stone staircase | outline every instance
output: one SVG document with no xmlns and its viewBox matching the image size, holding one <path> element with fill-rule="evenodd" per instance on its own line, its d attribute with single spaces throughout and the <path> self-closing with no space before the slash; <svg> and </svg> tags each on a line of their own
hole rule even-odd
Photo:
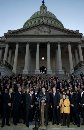
<svg viewBox="0 0 84 130">
<path fill-rule="evenodd" d="M 1 76 L 10 76 L 14 74 L 12 71 L 13 68 L 12 67 L 7 61 L 5 61 L 5 65 L 2 61 L 0 64 L 0 68 Z M 73 73 L 76 77 L 80 77 L 81 71 L 84 75 L 84 61 L 82 61 L 78 63 L 74 68 L 74 73 Z M 69 79 L 70 77 L 70 75 L 66 74 L 68 75 L 62 74 L 64 75 L 57 74 L 49 75 L 43 74 L 39 75 L 44 77 L 49 76 L 47 77 L 51 76 L 55 76 L 60 78 L 58 79 Z M 21 66 L 20 65 L 17 69 L 17 74 L 22 74 L 23 67 Z M 30 73 L 30 75 L 31 75 L 31 74 Z"/>
<path fill-rule="evenodd" d="M 5 63 L 5 64 L 2 63 L 4 62 L 0 63 L 0 70 L 1 76 L 4 76 L 2 77 L 6 76 L 10 76 L 14 74 L 12 71 L 12 66 L 6 62 Z"/>
<path fill-rule="evenodd" d="M 79 77 L 82 72 L 84 75 L 84 61 L 82 61 L 78 63 L 74 68 L 74 75 L 78 77 Z"/>
</svg>

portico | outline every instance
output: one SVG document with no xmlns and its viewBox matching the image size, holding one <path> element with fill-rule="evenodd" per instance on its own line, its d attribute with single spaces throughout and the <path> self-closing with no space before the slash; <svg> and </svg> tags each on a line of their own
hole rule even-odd
<svg viewBox="0 0 84 130">
<path fill-rule="evenodd" d="M 24 69 L 20 71 L 24 74 L 30 74 L 30 73 L 40 74 L 40 68 L 41 66 L 45 66 L 47 70 L 47 74 L 53 74 L 57 73 L 60 74 L 64 74 L 65 70 L 65 68 L 67 72 L 72 73 L 74 72 L 73 58 L 72 57 L 75 53 L 75 60 L 76 62 L 84 60 L 83 59 L 82 51 L 81 46 L 81 44 L 79 43 L 75 44 L 75 45 L 77 49 L 74 50 L 74 46 L 73 44 L 69 42 L 64 44 L 64 43 L 59 42 L 53 43 L 50 42 L 44 43 L 39 42 L 35 43 L 28 42 L 24 43 L 18 43 L 18 41 L 15 45 L 15 50 L 14 48 L 8 49 L 11 47 L 11 43 L 7 44 L 7 46 L 5 48 L 4 57 L 6 57 L 7 60 L 5 60 L 9 63 L 13 66 L 13 72 L 16 73 L 18 72 L 18 68 L 19 64 L 22 66 L 20 67 Z M 19 55 L 20 52 L 21 54 L 23 50 L 24 55 L 22 56 Z M 22 62 L 23 64 L 20 63 L 20 58 L 22 58 Z M 12 59 L 13 56 L 13 63 L 10 62 Z M 44 60 L 42 60 L 42 56 L 44 56 Z M 23 48 L 22 49 L 22 44 L 24 44 Z M 9 54 L 6 56 L 7 52 Z M 64 60 L 64 58 L 65 54 L 66 56 Z M 65 63 L 65 59 L 66 61 L 66 66 Z M 3 57 L 3 61 L 5 61 L 4 59 Z M 66 49 L 66 54 L 65 52 Z M 14 52 L 13 54 L 11 53 Z M 80 45 L 80 49 L 79 47 Z M 78 52 L 77 50 L 78 48 Z M 31 63 L 30 61 L 31 59 Z M 68 68 L 67 66 L 68 64 Z"/>
</svg>

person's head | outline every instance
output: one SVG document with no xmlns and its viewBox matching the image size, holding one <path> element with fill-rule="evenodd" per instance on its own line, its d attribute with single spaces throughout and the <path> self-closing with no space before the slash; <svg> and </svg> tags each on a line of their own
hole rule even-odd
<svg viewBox="0 0 84 130">
<path fill-rule="evenodd" d="M 32 94 L 34 94 L 34 91 L 32 87 L 30 90 L 31 95 Z"/>
<path fill-rule="evenodd" d="M 64 95 L 63 93 L 63 99 L 67 98 L 66 97 L 65 93 Z"/>
<path fill-rule="evenodd" d="M 5 92 L 6 93 L 8 93 L 8 89 L 6 87 Z"/>
<path fill-rule="evenodd" d="M 11 87 L 9 90 L 9 93 L 12 93 L 13 91 L 13 89 Z"/>
<path fill-rule="evenodd" d="M 78 89 L 75 85 L 75 91 L 76 93 Z"/>
<path fill-rule="evenodd" d="M 28 87 L 26 91 L 27 91 L 28 94 L 30 91 L 30 89 Z"/>
<path fill-rule="evenodd" d="M 26 91 L 26 87 L 22 87 L 22 92 L 25 93 Z"/>
<path fill-rule="evenodd" d="M 56 92 L 56 87 L 53 87 L 53 92 Z"/>
<path fill-rule="evenodd" d="M 42 88 L 42 92 L 45 93 L 46 90 L 43 86 Z"/>
<path fill-rule="evenodd" d="M 66 93 L 69 94 L 70 93 L 68 89 Z"/>
<path fill-rule="evenodd" d="M 21 90 L 21 87 L 18 87 L 18 92 L 21 92 L 22 88 Z"/>
</svg>

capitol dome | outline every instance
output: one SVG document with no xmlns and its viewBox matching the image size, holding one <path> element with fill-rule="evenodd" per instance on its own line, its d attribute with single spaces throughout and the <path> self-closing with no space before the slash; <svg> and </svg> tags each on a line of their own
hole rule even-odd
<svg viewBox="0 0 84 130">
<path fill-rule="evenodd" d="M 60 28 L 64 28 L 63 24 L 58 20 L 54 14 L 48 11 L 47 10 L 47 6 L 46 8 L 45 4 L 42 4 L 40 7 L 40 11 L 35 12 L 30 18 L 31 19 L 27 20 L 23 26 L 23 28 L 27 28 L 36 26 L 37 25 L 45 24 Z"/>
</svg>

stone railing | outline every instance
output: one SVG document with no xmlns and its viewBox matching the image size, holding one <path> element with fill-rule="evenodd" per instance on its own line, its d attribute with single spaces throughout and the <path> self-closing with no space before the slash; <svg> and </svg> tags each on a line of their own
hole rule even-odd
<svg viewBox="0 0 84 130">
<path fill-rule="evenodd" d="M 3 61 L 0 61 L 0 66 L 3 66 L 4 65 Z"/>
<path fill-rule="evenodd" d="M 12 65 L 10 65 L 6 60 L 4 65 L 10 69 L 12 70 L 13 69 Z"/>
<path fill-rule="evenodd" d="M 83 66 L 84 66 L 84 61 L 80 61 L 74 68 L 74 71 Z"/>
</svg>

